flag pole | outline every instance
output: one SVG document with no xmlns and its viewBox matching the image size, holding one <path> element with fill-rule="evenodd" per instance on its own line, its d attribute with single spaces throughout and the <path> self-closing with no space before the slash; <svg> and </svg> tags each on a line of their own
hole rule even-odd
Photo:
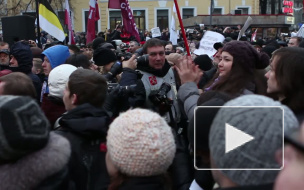
<svg viewBox="0 0 304 190">
<path fill-rule="evenodd" d="M 40 31 L 39 16 L 39 0 L 35 0 L 36 6 L 36 11 L 37 25 L 37 36 L 38 40 L 37 38 L 38 46 L 39 48 L 43 48 L 42 47 L 40 39 L 41 36 Z"/>
<path fill-rule="evenodd" d="M 174 2 L 176 9 L 180 25 L 184 41 L 188 56 L 190 56 L 190 51 L 187 40 L 184 28 L 183 23 L 181 19 L 179 8 L 177 1 L 178 0 L 174 0 Z"/>
</svg>

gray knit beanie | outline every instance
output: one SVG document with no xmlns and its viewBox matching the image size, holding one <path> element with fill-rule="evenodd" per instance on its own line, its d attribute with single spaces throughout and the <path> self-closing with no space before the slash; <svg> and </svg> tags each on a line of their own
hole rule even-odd
<svg viewBox="0 0 304 190">
<path fill-rule="evenodd" d="M 47 119 L 44 115 L 37 103 L 29 97 L 21 96 L 0 96 L 0 164 L 17 160 L 22 157 L 26 155 L 41 149 L 47 144 L 49 137 L 49 133 L 50 127 L 49 123 Z"/>
<path fill-rule="evenodd" d="M 213 121 L 210 132 L 209 140 L 209 144 L 212 158 L 216 167 L 229 169 L 233 168 L 238 169 L 248 168 L 253 169 L 258 168 L 279 169 L 281 166 L 277 164 L 274 153 L 282 147 L 282 134 L 283 130 L 282 125 L 282 108 L 284 111 L 284 130 L 286 131 L 299 126 L 298 122 L 292 111 L 287 107 L 276 101 L 264 96 L 256 95 L 245 95 L 230 101 L 223 106 L 280 106 L 280 108 L 251 108 L 247 107 L 237 108 L 221 108 Z M 273 183 L 279 171 L 275 170 L 221 170 L 230 180 L 241 186 L 248 185 L 256 185 Z M 225 123 L 226 123 L 254 137 L 255 139 L 225 154 Z"/>
</svg>

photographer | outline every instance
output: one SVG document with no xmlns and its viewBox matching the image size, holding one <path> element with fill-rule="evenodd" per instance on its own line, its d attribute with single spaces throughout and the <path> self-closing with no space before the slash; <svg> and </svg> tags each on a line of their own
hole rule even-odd
<svg viewBox="0 0 304 190">
<path fill-rule="evenodd" d="M 109 83 L 116 83 L 117 81 L 116 76 L 121 73 L 122 69 L 121 64 L 120 62 L 117 62 L 117 58 L 114 52 L 111 50 L 107 48 L 98 47 L 94 52 L 93 56 L 93 60 L 97 66 L 103 66 L 102 73 Z"/>
<path fill-rule="evenodd" d="M 126 85 L 137 84 L 138 86 L 139 93 L 135 102 L 139 107 L 140 103 L 145 102 L 145 106 L 165 116 L 166 120 L 171 126 L 176 127 L 180 120 L 180 110 L 178 106 L 176 95 L 177 91 L 175 75 L 171 67 L 168 62 L 165 58 L 165 46 L 164 42 L 155 38 L 148 40 L 143 47 L 144 56 L 137 58 L 137 68 L 142 75 L 141 80 L 138 79 L 138 74 L 135 70 L 136 67 L 130 63 L 131 66 L 126 65 L 124 61 L 123 66 L 124 68 L 121 81 L 122 85 Z M 136 57 L 133 55 L 132 59 L 128 60 L 131 62 Z"/>
</svg>

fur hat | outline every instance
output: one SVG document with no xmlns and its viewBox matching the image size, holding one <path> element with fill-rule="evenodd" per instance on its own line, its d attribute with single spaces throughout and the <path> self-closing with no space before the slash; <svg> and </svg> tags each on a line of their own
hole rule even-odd
<svg viewBox="0 0 304 190">
<path fill-rule="evenodd" d="M 212 62 L 208 55 L 204 54 L 202 55 L 197 56 L 194 60 L 195 65 L 198 65 L 201 70 L 206 71 L 210 70 L 212 67 Z"/>
<path fill-rule="evenodd" d="M 22 157 L 35 151 L 39 150 L 45 146 L 48 142 L 50 126 L 48 121 L 38 105 L 35 100 L 25 96 L 0 96 L 0 121 L 1 125 L 0 136 L 0 164 L 16 160 Z"/>
<path fill-rule="evenodd" d="M 52 97 L 53 96 L 60 98 L 63 98 L 63 95 L 66 84 L 67 83 L 72 72 L 73 72 L 77 69 L 75 66 L 68 64 L 62 64 L 53 69 L 52 70 L 49 75 L 48 81 L 49 89 L 49 93 Z"/>
<path fill-rule="evenodd" d="M 223 51 L 227 52 L 233 56 L 233 63 L 236 63 L 241 64 L 242 67 L 253 72 L 254 69 L 265 69 L 269 64 L 270 59 L 268 55 L 265 53 L 259 53 L 249 42 L 243 41 L 232 41 L 225 44 L 222 51 Z"/>
<path fill-rule="evenodd" d="M 93 57 L 93 61 L 94 61 L 96 65 L 100 66 L 104 66 L 108 64 L 117 60 L 117 58 L 115 54 L 112 50 L 106 48 L 102 48 L 100 47 L 94 51 Z"/>
<path fill-rule="evenodd" d="M 279 169 L 281 166 L 275 161 L 275 152 L 281 148 L 282 148 L 283 129 L 282 122 L 282 109 L 284 109 L 284 131 L 288 131 L 292 128 L 298 127 L 298 122 L 292 111 L 287 107 L 276 101 L 264 96 L 256 95 L 245 95 L 227 102 L 224 106 L 280 106 L 280 108 L 251 108 L 247 107 L 239 108 L 221 108 L 218 112 L 212 124 L 209 136 L 209 143 L 211 155 L 215 165 L 218 168 L 266 168 Z M 279 171 L 275 170 L 261 170 L 257 171 L 253 170 L 222 170 L 222 172 L 231 180 L 235 183 L 242 186 L 247 185 L 257 185 L 273 183 Z M 225 122 L 236 128 L 254 137 L 255 139 L 225 154 Z"/>
<path fill-rule="evenodd" d="M 118 118 L 116 118 L 110 126 L 108 133 L 107 140 L 108 153 L 114 165 L 124 174 L 131 176 L 153 176 L 163 174 L 171 164 L 175 155 L 176 148 L 174 138 L 171 129 L 163 118 L 156 113 L 142 109 L 134 109 L 121 114 Z"/>
</svg>

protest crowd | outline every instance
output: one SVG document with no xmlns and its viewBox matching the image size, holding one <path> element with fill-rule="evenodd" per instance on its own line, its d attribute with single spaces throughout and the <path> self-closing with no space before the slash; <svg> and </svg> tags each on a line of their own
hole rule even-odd
<svg viewBox="0 0 304 190">
<path fill-rule="evenodd" d="M 161 35 L 154 38 L 149 30 L 139 32 L 140 42 L 126 31 L 122 25 L 117 25 L 115 29 L 98 33 L 92 42 L 87 42 L 86 33 L 76 32 L 74 38 L 76 44 L 70 45 L 56 40 L 44 31 L 40 34 L 41 48 L 35 40 L 21 40 L 10 44 L 4 41 L 0 41 L 0 190 L 42 189 L 63 190 L 166 190 L 256 189 L 263 190 L 303 189 L 304 185 L 304 98 L 304 40 L 297 36 L 257 39 L 253 40 L 250 32 L 239 35 L 241 27 L 197 27 L 187 30 L 186 44 L 181 34 L 175 45 L 170 40 L 170 33 L 168 29 L 162 30 Z M 252 134 L 256 140 L 225 154 L 225 127 L 223 120 L 237 129 Z M 207 51 L 200 43 L 208 36 L 216 36 Z M 276 170 L 228 170 L 224 168 L 280 168 Z M 251 106 L 270 107 L 280 107 L 271 111 L 267 109 L 252 110 Z M 241 109 L 226 109 L 219 106 L 246 106 Z M 217 106 L 212 109 L 197 109 L 199 106 Z M 187 45 L 191 55 L 187 55 Z"/>
</svg>

